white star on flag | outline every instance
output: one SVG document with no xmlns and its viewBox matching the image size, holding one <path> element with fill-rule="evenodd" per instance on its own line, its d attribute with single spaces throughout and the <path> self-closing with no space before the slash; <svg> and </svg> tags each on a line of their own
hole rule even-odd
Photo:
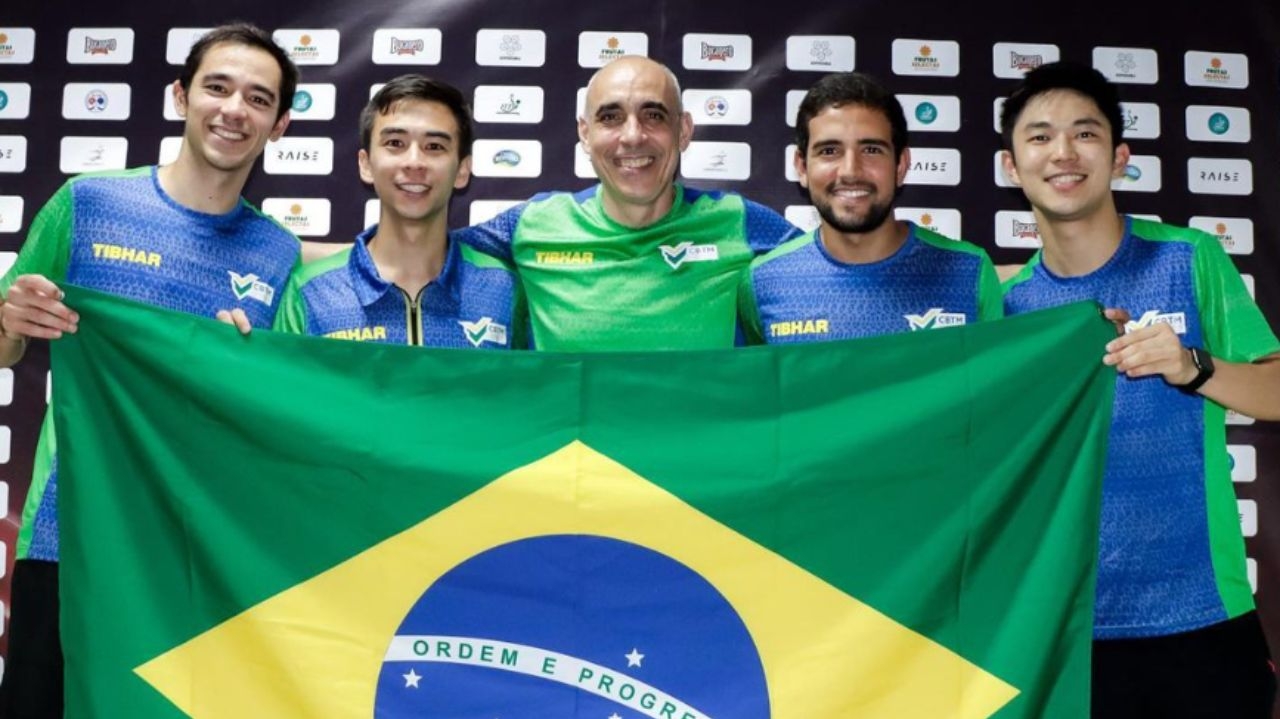
<svg viewBox="0 0 1280 719">
<path fill-rule="evenodd" d="M 612 713 L 608 719 L 622 719 L 616 712 Z"/>
<path fill-rule="evenodd" d="M 627 667 L 641 667 L 643 658 L 644 660 L 645 655 L 638 652 L 637 648 L 633 648 L 629 654 L 624 655 L 628 662 Z"/>
<path fill-rule="evenodd" d="M 404 688 L 419 688 L 419 681 L 422 677 L 419 675 L 411 668 L 407 674 L 402 675 L 406 683 Z"/>
</svg>

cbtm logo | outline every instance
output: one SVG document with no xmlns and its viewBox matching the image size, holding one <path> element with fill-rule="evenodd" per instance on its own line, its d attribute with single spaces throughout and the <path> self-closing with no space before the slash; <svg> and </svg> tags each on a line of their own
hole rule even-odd
<svg viewBox="0 0 1280 719">
<path fill-rule="evenodd" d="M 965 325 L 967 320 L 965 313 L 950 313 L 941 308 L 934 307 L 921 314 L 907 314 L 903 317 L 907 322 L 911 332 L 922 330 Z"/>
<path fill-rule="evenodd" d="M 494 321 L 491 317 L 485 316 L 473 322 L 459 319 L 458 323 L 461 327 L 468 342 L 476 348 L 487 342 L 505 347 L 508 343 L 508 334 L 507 327 Z"/>
<path fill-rule="evenodd" d="M 1186 315 L 1182 312 L 1162 312 L 1158 309 L 1144 312 L 1138 319 L 1127 322 L 1125 326 L 1126 333 L 1160 324 L 1168 324 L 1176 334 L 1183 335 L 1187 333 Z"/>
</svg>

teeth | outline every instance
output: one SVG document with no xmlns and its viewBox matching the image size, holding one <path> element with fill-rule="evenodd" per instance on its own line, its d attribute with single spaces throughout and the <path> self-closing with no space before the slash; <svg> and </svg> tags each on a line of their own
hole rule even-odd
<svg viewBox="0 0 1280 719">
<path fill-rule="evenodd" d="M 400 184 L 396 186 L 402 190 L 407 192 L 422 193 L 427 191 L 428 186 L 424 184 Z"/>
<path fill-rule="evenodd" d="M 217 136 L 230 141 L 242 141 L 248 137 L 247 133 L 233 131 L 225 128 L 215 127 L 211 131 Z"/>
<path fill-rule="evenodd" d="M 651 157 L 639 157 L 635 158 L 616 158 L 615 163 L 624 168 L 633 169 L 645 167 L 651 165 L 655 159 Z"/>
<path fill-rule="evenodd" d="M 1081 182 L 1085 179 L 1083 174 L 1068 174 L 1055 176 L 1049 179 L 1050 184 L 1059 185 L 1071 184 Z"/>
</svg>

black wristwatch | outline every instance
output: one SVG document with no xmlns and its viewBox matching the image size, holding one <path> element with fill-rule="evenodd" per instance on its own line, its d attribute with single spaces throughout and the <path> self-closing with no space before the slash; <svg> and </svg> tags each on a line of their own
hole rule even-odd
<svg viewBox="0 0 1280 719">
<path fill-rule="evenodd" d="M 1178 386 L 1178 389 L 1186 393 L 1194 393 L 1214 375 L 1215 367 L 1212 358 L 1209 353 L 1198 347 L 1188 347 L 1191 358 L 1197 370 L 1197 375 L 1187 384 Z"/>
</svg>

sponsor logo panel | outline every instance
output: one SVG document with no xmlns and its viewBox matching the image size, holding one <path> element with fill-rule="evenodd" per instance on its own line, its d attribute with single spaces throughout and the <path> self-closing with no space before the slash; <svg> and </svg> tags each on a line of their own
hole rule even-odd
<svg viewBox="0 0 1280 719">
<path fill-rule="evenodd" d="M 959 45 L 956 41 L 919 39 L 897 39 L 892 42 L 892 72 L 898 75 L 914 75 L 948 77 L 955 77 L 960 73 Z"/>
<path fill-rule="evenodd" d="M 682 40 L 683 56 L 683 67 L 687 69 L 735 71 L 748 70 L 752 65 L 752 40 L 750 36 L 717 34 L 689 33 L 684 35 Z"/>
<path fill-rule="evenodd" d="M 476 47 L 476 64 L 483 66 L 540 67 L 545 64 L 546 52 L 546 35 L 542 30 L 520 29 L 482 29 L 477 32 Z"/>
<path fill-rule="evenodd" d="M 132 62 L 134 49 L 134 31 L 130 28 L 116 27 L 118 28 L 71 28 L 68 32 L 68 42 L 66 50 L 66 60 L 68 64 L 128 64 Z"/>
<path fill-rule="evenodd" d="M 999 42 L 993 44 L 992 53 L 993 74 L 998 78 L 1019 79 L 1027 72 L 1044 64 L 1059 61 L 1060 53 L 1058 46 L 1053 44 L 1018 43 L 1014 42 Z"/>
<path fill-rule="evenodd" d="M 726 180 L 746 180 L 750 178 L 751 160 L 751 148 L 748 143 L 736 142 L 721 142 L 693 141 L 682 155 L 680 170 L 683 177 L 691 179 Z"/>
<path fill-rule="evenodd" d="M 128 140 L 123 137 L 104 137 L 66 136 L 60 140 L 60 171 L 66 174 L 76 174 L 86 172 L 106 170 L 119 170 L 127 167 Z"/>
<path fill-rule="evenodd" d="M 375 30 L 371 51 L 371 59 L 373 63 L 381 65 L 415 65 L 422 66 L 439 64 L 442 56 L 442 31 L 435 28 L 381 28 Z"/>
<path fill-rule="evenodd" d="M 1159 79 L 1157 52 L 1153 49 L 1120 47 L 1095 47 L 1092 54 L 1093 67 L 1114 83 L 1148 84 L 1156 84 Z"/>
<path fill-rule="evenodd" d="M 847 72 L 855 69 L 855 40 L 852 36 L 829 35 L 788 36 L 786 47 L 786 65 L 789 70 L 798 71 L 833 72 Z"/>
<path fill-rule="evenodd" d="M 542 142 L 535 140 L 476 140 L 473 145 L 473 174 L 479 177 L 497 177 L 530 178 L 539 177 L 542 172 Z"/>
<path fill-rule="evenodd" d="M 578 57 L 579 66 L 585 68 L 599 68 L 615 59 L 627 55 L 648 56 L 648 37 L 646 33 L 628 32 L 583 31 L 579 34 Z"/>
</svg>

